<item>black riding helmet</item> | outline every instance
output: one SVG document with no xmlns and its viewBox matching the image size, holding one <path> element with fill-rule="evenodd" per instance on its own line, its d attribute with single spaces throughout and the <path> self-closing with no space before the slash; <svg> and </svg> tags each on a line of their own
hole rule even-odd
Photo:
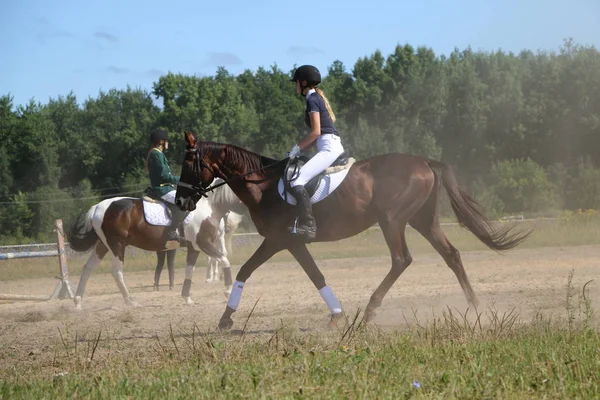
<svg viewBox="0 0 600 400">
<path fill-rule="evenodd" d="M 309 65 L 302 65 L 296 69 L 292 78 L 291 79 L 292 82 L 300 81 L 303 90 L 309 85 L 313 86 L 317 86 L 321 81 L 321 74 L 319 70 L 315 66 Z M 306 81 L 308 85 L 303 85 L 301 81 Z"/>
<path fill-rule="evenodd" d="M 153 145 L 157 143 L 161 140 L 163 140 L 167 141 L 168 139 L 168 133 L 163 130 L 159 129 L 154 129 L 150 134 L 150 139 Z"/>
</svg>

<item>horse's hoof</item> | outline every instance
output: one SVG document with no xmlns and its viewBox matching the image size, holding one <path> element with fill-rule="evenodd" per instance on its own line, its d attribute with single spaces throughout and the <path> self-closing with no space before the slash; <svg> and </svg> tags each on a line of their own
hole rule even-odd
<svg viewBox="0 0 600 400">
<path fill-rule="evenodd" d="M 231 294 L 232 288 L 231 286 L 226 286 L 226 288 L 223 292 L 223 293 L 226 297 L 226 299 L 227 297 L 228 299 Z"/>
<path fill-rule="evenodd" d="M 364 318 L 365 322 L 371 322 L 377 315 L 377 314 L 376 310 L 371 308 L 367 307 L 366 311 L 365 309 Z"/>
<path fill-rule="evenodd" d="M 153 287 L 153 291 L 159 291 L 159 285 L 157 284 L 156 283 Z"/>
<path fill-rule="evenodd" d="M 331 315 L 328 325 L 328 327 L 332 329 L 337 328 L 343 328 L 347 322 L 345 317 L 341 311 L 340 313 L 332 314 Z"/>
<path fill-rule="evenodd" d="M 233 324 L 233 320 L 230 318 L 221 318 L 219 323 L 218 328 L 221 330 L 229 330 L 232 328 Z"/>
<path fill-rule="evenodd" d="M 128 298 L 130 299 L 125 299 L 125 304 L 128 306 L 136 308 L 141 306 L 140 305 L 140 304 L 133 300 L 134 299 Z"/>
<path fill-rule="evenodd" d="M 192 297 L 184 297 L 185 304 L 188 305 L 192 305 L 196 303 L 190 298 Z"/>
<path fill-rule="evenodd" d="M 75 305 L 75 309 L 78 310 L 82 310 L 82 306 L 81 302 L 82 300 L 81 296 L 75 296 L 74 301 Z"/>
</svg>

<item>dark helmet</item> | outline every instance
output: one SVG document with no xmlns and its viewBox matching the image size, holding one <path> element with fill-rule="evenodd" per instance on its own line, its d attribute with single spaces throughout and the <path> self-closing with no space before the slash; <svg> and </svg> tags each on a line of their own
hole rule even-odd
<svg viewBox="0 0 600 400">
<path fill-rule="evenodd" d="M 319 70 L 315 66 L 309 65 L 302 65 L 295 70 L 293 77 L 290 81 L 306 81 L 310 85 L 318 85 L 321 81 L 321 75 Z"/>
<path fill-rule="evenodd" d="M 157 143 L 161 140 L 168 140 L 168 133 L 163 130 L 159 129 L 154 129 L 150 134 L 150 139 L 153 145 Z"/>
</svg>

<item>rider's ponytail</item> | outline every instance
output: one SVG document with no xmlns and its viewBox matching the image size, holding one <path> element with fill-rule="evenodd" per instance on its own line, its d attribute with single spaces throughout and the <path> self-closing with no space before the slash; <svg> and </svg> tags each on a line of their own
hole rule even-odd
<svg viewBox="0 0 600 400">
<path fill-rule="evenodd" d="M 324 93 L 322 89 L 318 88 L 315 88 L 315 90 L 323 99 L 325 103 L 326 108 L 333 122 L 337 121 L 334 113 L 327 98 Z"/>
<path fill-rule="evenodd" d="M 154 147 L 151 147 L 147 154 L 145 161 L 145 165 L 144 163 L 146 174 L 149 175 L 149 172 L 148 161 L 150 153 L 153 151 Z"/>
</svg>

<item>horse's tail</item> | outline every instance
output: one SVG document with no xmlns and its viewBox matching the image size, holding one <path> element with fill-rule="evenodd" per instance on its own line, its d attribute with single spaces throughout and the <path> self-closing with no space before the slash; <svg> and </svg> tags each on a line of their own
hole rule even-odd
<svg viewBox="0 0 600 400">
<path fill-rule="evenodd" d="M 71 249 L 77 252 L 84 252 L 92 248 L 97 242 L 99 238 L 93 227 L 92 223 L 96 206 L 95 204 L 84 214 L 79 215 L 75 222 L 72 225 L 67 235 L 67 236 Z"/>
<path fill-rule="evenodd" d="M 482 242 L 491 249 L 499 251 L 508 250 L 517 246 L 525 240 L 532 232 L 531 230 L 513 232 L 514 227 L 508 226 L 495 229 L 481 208 L 480 204 L 475 200 L 459 186 L 452 168 L 447 164 L 433 160 L 427 160 L 428 164 L 441 181 L 448 194 L 452 208 L 461 226 L 465 227 L 470 231 Z"/>
</svg>

